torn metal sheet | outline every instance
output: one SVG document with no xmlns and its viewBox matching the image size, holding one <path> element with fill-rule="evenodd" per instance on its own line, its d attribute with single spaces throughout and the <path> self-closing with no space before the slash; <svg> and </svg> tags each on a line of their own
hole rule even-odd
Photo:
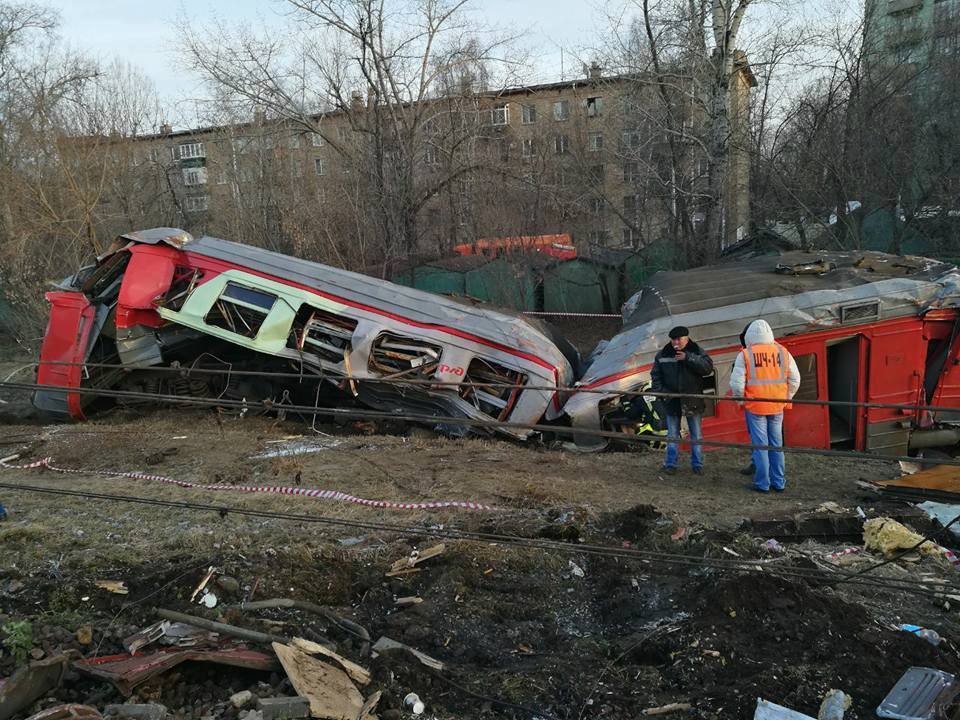
<svg viewBox="0 0 960 720">
<path fill-rule="evenodd" d="M 251 456 L 250 459 L 268 459 L 282 457 L 289 457 L 317 453 L 336 448 L 344 443 L 343 441 L 331 438 L 305 441 L 291 441 L 283 444 L 263 451 Z"/>
<path fill-rule="evenodd" d="M 569 386 L 579 359 L 575 350 L 541 322 L 261 249 L 210 237 L 193 238 L 177 229 L 161 228 L 124 234 L 95 266 L 81 270 L 49 298 L 52 306 L 48 332 L 41 349 L 39 384 L 98 387 L 171 395 L 220 397 L 280 408 L 283 403 L 331 405 L 356 400 L 372 409 L 530 424 L 561 415 L 559 391 Z M 59 390 L 36 391 L 37 407 L 81 418 L 93 398 Z M 81 362 L 95 346 L 108 353 L 99 361 L 124 364 L 131 372 L 113 373 L 91 368 L 85 373 L 57 370 L 59 362 Z M 270 372 L 301 373 L 300 381 L 273 381 Z M 92 321 L 106 308 L 116 308 L 105 327 Z M 531 434 L 525 429 L 501 428 L 497 431 L 520 439 Z M 182 374 L 151 371 L 151 367 L 180 367 Z M 224 368 L 223 376 L 191 372 Z M 517 387 L 477 387 L 485 383 L 508 384 Z M 230 376 L 232 370 L 248 371 L 247 375 Z M 396 384 L 411 379 L 418 384 Z M 449 384 L 428 385 L 423 380 Z"/>
<path fill-rule="evenodd" d="M 167 650 L 145 655 L 117 655 L 81 660 L 74 663 L 75 668 L 91 675 L 110 681 L 125 695 L 131 695 L 134 689 L 151 678 L 163 673 L 186 661 L 206 662 L 257 670 L 270 671 L 276 669 L 276 659 L 271 655 L 245 648 L 240 647 L 227 649 L 207 650 L 193 649 L 187 650 L 177 649 Z"/>
<path fill-rule="evenodd" d="M 946 717 L 946 711 L 960 690 L 960 685 L 952 674 L 926 667 L 911 667 L 901 677 L 875 711 L 878 717 L 896 720 L 938 720 Z"/>
</svg>

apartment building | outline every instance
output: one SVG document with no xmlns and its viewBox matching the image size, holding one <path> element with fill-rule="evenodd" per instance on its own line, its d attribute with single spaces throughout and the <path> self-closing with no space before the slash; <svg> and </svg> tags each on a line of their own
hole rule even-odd
<svg viewBox="0 0 960 720">
<path fill-rule="evenodd" d="M 431 99 L 417 118 L 416 138 L 394 139 L 388 131 L 373 138 L 368 121 L 372 111 L 368 102 L 356 93 L 351 108 L 317 115 L 308 127 L 257 117 L 254 122 L 174 132 L 169 126 L 142 140 L 154 165 L 162 168 L 186 227 L 240 238 L 237 208 L 255 208 L 262 216 L 297 216 L 301 229 L 325 223 L 347 234 L 369 200 L 370 184 L 383 181 L 384 170 L 398 157 L 414 153 L 412 179 L 421 194 L 414 206 L 418 231 L 415 251 L 441 254 L 457 244 L 487 237 L 569 233 L 579 245 L 640 248 L 667 237 L 680 207 L 688 208 L 693 224 L 703 223 L 702 197 L 710 167 L 704 149 L 704 111 L 694 91 L 679 91 L 669 114 L 649 77 L 605 76 L 596 65 L 580 79 Z M 749 222 L 749 158 L 746 141 L 750 89 L 756 84 L 744 59 L 740 59 L 730 109 L 732 145 L 724 201 L 725 244 L 744 236 Z M 396 146 L 383 150 L 384 136 Z M 392 193 L 389 183 L 378 190 Z"/>
</svg>

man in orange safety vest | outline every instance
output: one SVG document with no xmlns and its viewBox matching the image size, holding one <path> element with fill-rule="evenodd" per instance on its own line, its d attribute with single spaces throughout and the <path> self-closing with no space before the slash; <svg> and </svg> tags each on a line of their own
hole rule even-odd
<svg viewBox="0 0 960 720">
<path fill-rule="evenodd" d="M 800 374 L 794 358 L 783 346 L 776 342 L 770 325 L 764 320 L 756 320 L 749 325 L 744 334 L 745 346 L 737 356 L 731 373 L 730 386 L 733 395 L 747 398 L 741 404 L 744 408 L 751 444 L 757 446 L 783 447 L 783 411 L 792 407 L 790 402 L 800 386 Z M 784 453 L 779 451 L 753 449 L 752 454 L 754 469 L 753 490 L 766 493 L 770 490 L 781 491 L 785 490 Z"/>
</svg>

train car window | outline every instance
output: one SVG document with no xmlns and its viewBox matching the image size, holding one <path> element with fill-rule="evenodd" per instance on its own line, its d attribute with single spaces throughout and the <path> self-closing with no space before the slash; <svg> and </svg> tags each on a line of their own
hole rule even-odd
<svg viewBox="0 0 960 720">
<path fill-rule="evenodd" d="M 277 299 L 275 295 L 232 283 L 228 283 L 215 304 L 211 308 L 204 321 L 212 326 L 221 328 L 248 338 L 255 338 L 266 317 Z"/>
</svg>

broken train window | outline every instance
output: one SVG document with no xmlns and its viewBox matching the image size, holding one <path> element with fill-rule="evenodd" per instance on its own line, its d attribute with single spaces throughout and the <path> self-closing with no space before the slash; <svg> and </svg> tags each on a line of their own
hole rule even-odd
<svg viewBox="0 0 960 720">
<path fill-rule="evenodd" d="M 205 318 L 207 324 L 227 330 L 249 338 L 255 338 L 266 317 L 277 299 L 275 295 L 229 282 Z"/>
<path fill-rule="evenodd" d="M 459 392 L 462 397 L 487 415 L 499 420 L 506 420 L 512 411 L 527 379 L 523 373 L 509 369 L 496 363 L 478 358 L 474 358 L 469 365 Z M 487 383 L 487 387 L 476 387 Z"/>
<path fill-rule="evenodd" d="M 160 306 L 176 311 L 180 311 L 187 297 L 196 286 L 198 281 L 203 277 L 203 273 L 197 269 L 179 265 L 175 267 L 173 279 L 170 288 L 164 296 Z"/>
<path fill-rule="evenodd" d="M 314 355 L 320 359 L 335 363 L 342 362 L 346 353 L 350 352 L 353 333 L 358 321 L 305 305 L 298 311 L 286 346 L 308 355 Z"/>
<path fill-rule="evenodd" d="M 414 374 L 428 377 L 432 376 L 437 367 L 442 351 L 442 347 L 418 339 L 382 332 L 372 343 L 369 359 L 369 371 L 388 377 L 407 376 Z"/>
</svg>

